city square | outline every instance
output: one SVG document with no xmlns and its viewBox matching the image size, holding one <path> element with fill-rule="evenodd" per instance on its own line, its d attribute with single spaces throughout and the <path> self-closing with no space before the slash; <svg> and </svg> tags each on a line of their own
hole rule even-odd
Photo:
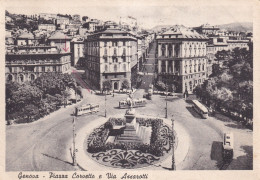
<svg viewBox="0 0 260 180">
<path fill-rule="evenodd" d="M 77 14 L 39 12 L 30 14 L 20 14 L 5 10 L 6 33 L 5 40 L 5 62 L 6 106 L 5 110 L 6 148 L 5 168 L 6 172 L 23 171 L 76 171 L 73 176 L 78 177 L 77 171 L 98 171 L 129 170 L 129 172 L 145 170 L 171 171 L 180 170 L 253 170 L 253 36 L 253 22 L 240 23 L 234 20 L 206 23 L 206 20 L 180 24 L 178 19 L 171 20 L 171 25 L 162 24 L 156 21 L 153 27 L 144 27 L 146 17 L 144 11 L 137 8 L 131 10 L 135 16 L 123 14 L 116 18 L 111 16 L 99 20 L 97 14 L 87 15 L 87 10 Z M 59 174 L 51 173 L 50 177 L 59 178 Z M 198 11 L 205 13 L 210 10 L 205 8 Z M 104 13 L 108 13 L 107 7 L 103 7 Z M 185 7 L 185 12 L 189 11 L 191 7 Z M 220 7 L 216 14 L 223 11 Z M 180 17 L 183 12 L 178 10 Z M 112 178 L 113 174 L 106 175 Z M 158 17 L 163 15 L 158 12 Z"/>
</svg>

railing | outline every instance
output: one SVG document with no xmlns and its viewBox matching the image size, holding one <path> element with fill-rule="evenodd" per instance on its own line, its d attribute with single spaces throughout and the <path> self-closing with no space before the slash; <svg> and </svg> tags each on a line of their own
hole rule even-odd
<svg viewBox="0 0 260 180">
<path fill-rule="evenodd" d="M 46 52 L 6 52 L 6 55 L 33 55 L 38 54 L 36 55 L 45 54 L 67 54 L 65 52 L 57 51 L 50 51 Z M 66 52 L 69 53 L 71 52 Z"/>
</svg>

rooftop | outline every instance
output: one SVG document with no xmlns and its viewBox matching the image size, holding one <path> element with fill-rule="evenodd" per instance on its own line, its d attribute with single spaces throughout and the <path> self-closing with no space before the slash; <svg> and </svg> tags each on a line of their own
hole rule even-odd
<svg viewBox="0 0 260 180">
<path fill-rule="evenodd" d="M 51 35 L 48 39 L 50 40 L 63 39 L 70 39 L 72 38 L 66 35 L 60 31 L 57 31 L 52 34 Z"/>
<path fill-rule="evenodd" d="M 28 32 L 24 32 L 19 36 L 17 37 L 20 39 L 34 39 L 34 35 L 32 33 Z"/>
<path fill-rule="evenodd" d="M 160 34 L 159 35 L 159 39 L 160 37 L 160 36 L 165 35 L 174 35 L 176 36 L 171 38 L 184 39 L 206 39 L 204 40 L 208 39 L 208 37 L 204 35 L 202 35 L 198 33 L 194 30 L 187 28 L 183 26 L 177 26 L 174 28 L 172 28 L 169 30 Z"/>
</svg>

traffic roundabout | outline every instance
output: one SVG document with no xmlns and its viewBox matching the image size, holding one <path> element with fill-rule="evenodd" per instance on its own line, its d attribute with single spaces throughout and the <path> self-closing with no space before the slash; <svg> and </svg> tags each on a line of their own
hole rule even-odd
<svg viewBox="0 0 260 180">
<path fill-rule="evenodd" d="M 78 132 L 76 137 L 77 157 L 77 162 L 80 167 L 87 170 L 100 170 L 105 167 L 107 169 L 112 169 L 116 168 L 121 169 L 138 169 L 142 168 L 151 169 L 155 169 L 169 166 L 172 161 L 173 149 L 172 151 L 173 140 L 171 122 L 169 119 L 159 118 L 149 116 L 139 115 L 129 121 L 129 117 L 124 117 L 123 113 L 120 115 L 115 115 L 109 118 L 99 118 L 93 121 L 86 127 L 82 127 Z M 175 123 L 174 132 L 174 152 L 176 165 L 180 163 L 184 160 L 189 148 L 189 138 L 187 133 L 179 123 Z"/>
</svg>

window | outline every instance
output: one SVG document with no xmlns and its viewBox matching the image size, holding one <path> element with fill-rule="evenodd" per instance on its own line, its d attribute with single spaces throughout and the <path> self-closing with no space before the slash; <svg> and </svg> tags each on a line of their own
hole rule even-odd
<svg viewBox="0 0 260 180">
<path fill-rule="evenodd" d="M 112 46 L 117 46 L 117 42 L 112 42 Z"/>
<path fill-rule="evenodd" d="M 107 47 L 107 42 L 104 42 L 104 47 Z"/>
<path fill-rule="evenodd" d="M 105 75 L 105 79 L 107 79 L 107 75 Z"/>
<path fill-rule="evenodd" d="M 45 67 L 42 67 L 42 72 L 45 72 Z"/>
<path fill-rule="evenodd" d="M 107 48 L 105 48 L 104 51 L 104 55 L 107 55 Z"/>
<path fill-rule="evenodd" d="M 117 72 L 117 65 L 114 65 L 114 72 Z"/>
<path fill-rule="evenodd" d="M 217 42 L 223 42 L 223 38 L 217 38 Z"/>
<path fill-rule="evenodd" d="M 161 49 L 162 53 L 162 56 L 165 56 L 165 45 L 163 44 Z"/>
<path fill-rule="evenodd" d="M 114 54 L 112 55 L 116 56 L 117 55 L 117 51 L 115 47 L 114 50 Z"/>
<path fill-rule="evenodd" d="M 123 55 L 126 55 L 126 49 L 124 47 L 123 51 Z"/>
<path fill-rule="evenodd" d="M 56 72 L 56 66 L 53 66 L 53 71 Z"/>
<path fill-rule="evenodd" d="M 108 67 L 109 66 L 105 65 L 105 71 L 108 71 Z"/>
<path fill-rule="evenodd" d="M 123 41 L 123 46 L 126 46 L 126 43 L 127 42 Z"/>
<path fill-rule="evenodd" d="M 13 76 L 10 74 L 9 74 L 7 79 L 8 81 L 12 81 L 13 80 Z"/>
<path fill-rule="evenodd" d="M 126 70 L 126 64 L 124 64 L 123 67 L 124 73 Z"/>
</svg>

